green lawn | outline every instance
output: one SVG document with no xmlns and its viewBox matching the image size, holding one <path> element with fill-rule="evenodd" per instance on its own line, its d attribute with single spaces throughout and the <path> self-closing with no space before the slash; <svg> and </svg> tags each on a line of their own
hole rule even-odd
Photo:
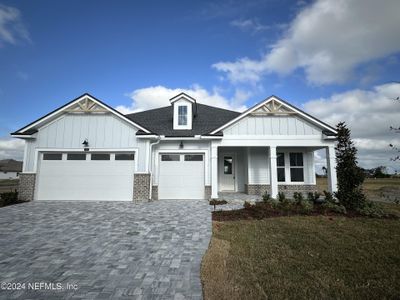
<svg viewBox="0 0 400 300">
<path fill-rule="evenodd" d="M 0 182 L 0 193 L 7 192 L 11 192 L 17 189 L 19 180 L 17 179 L 1 179 Z"/>
<path fill-rule="evenodd" d="M 400 200 L 400 178 L 386 178 L 382 179 L 366 178 L 363 184 L 363 188 L 366 195 L 370 200 L 379 201 L 392 201 L 396 198 Z M 318 189 L 321 193 L 325 190 L 328 190 L 327 178 L 317 178 L 317 185 Z"/>
<path fill-rule="evenodd" d="M 328 298 L 357 299 L 371 299 L 400 298 L 400 220 L 314 216 L 297 216 L 264 219 L 264 220 L 224 222 L 214 222 L 212 242 L 202 262 L 202 277 L 205 299 L 324 299 Z"/>
</svg>

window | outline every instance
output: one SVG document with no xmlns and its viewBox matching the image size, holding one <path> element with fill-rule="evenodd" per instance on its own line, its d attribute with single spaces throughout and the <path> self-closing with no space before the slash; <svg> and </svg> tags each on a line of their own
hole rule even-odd
<svg viewBox="0 0 400 300">
<path fill-rule="evenodd" d="M 180 155 L 176 155 L 164 154 L 165 155 L 161 155 L 161 161 L 180 161 Z"/>
<path fill-rule="evenodd" d="M 44 153 L 43 156 L 43 160 L 62 160 L 62 153 Z"/>
<path fill-rule="evenodd" d="M 203 155 L 185 155 L 185 159 L 183 160 L 188 161 L 203 161 Z"/>
<path fill-rule="evenodd" d="M 232 174 L 232 172 L 233 158 L 229 156 L 225 156 L 224 159 L 224 174 Z"/>
<path fill-rule="evenodd" d="M 303 153 L 290 153 L 290 167 L 291 181 L 294 182 L 303 182 L 304 180 L 304 174 L 303 157 Z"/>
<path fill-rule="evenodd" d="M 67 156 L 67 160 L 86 160 L 86 154 L 84 153 L 68 153 Z"/>
<path fill-rule="evenodd" d="M 188 107 L 186 106 L 178 106 L 178 125 L 187 125 L 187 111 Z"/>
<path fill-rule="evenodd" d="M 133 154 L 125 153 L 119 153 L 115 154 L 115 160 L 134 160 L 134 154 L 132 153 Z"/>
<path fill-rule="evenodd" d="M 110 154 L 102 153 L 95 153 L 91 154 L 91 160 L 110 160 Z"/>
<path fill-rule="evenodd" d="M 277 170 L 278 182 L 285 182 L 285 160 L 284 153 L 277 153 Z"/>
</svg>

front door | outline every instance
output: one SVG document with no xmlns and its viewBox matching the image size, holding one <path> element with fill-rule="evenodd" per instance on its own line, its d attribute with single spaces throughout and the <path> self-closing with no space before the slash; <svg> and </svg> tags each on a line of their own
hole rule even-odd
<svg viewBox="0 0 400 300">
<path fill-rule="evenodd" d="M 223 191 L 235 191 L 235 156 L 231 154 L 225 154 L 227 155 L 223 155 L 223 157 L 220 169 L 220 190 Z"/>
</svg>

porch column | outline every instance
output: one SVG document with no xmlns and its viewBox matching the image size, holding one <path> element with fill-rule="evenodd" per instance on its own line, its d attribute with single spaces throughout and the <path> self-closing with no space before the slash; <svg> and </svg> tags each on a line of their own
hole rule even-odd
<svg viewBox="0 0 400 300">
<path fill-rule="evenodd" d="M 333 145 L 331 146 L 326 147 L 326 154 L 327 168 L 328 186 L 329 192 L 333 193 L 337 191 L 337 179 L 336 166 L 335 149 Z"/>
<path fill-rule="evenodd" d="M 272 198 L 276 198 L 278 194 L 278 189 L 277 170 L 277 160 L 276 147 L 272 147 L 271 145 L 270 150 L 269 156 L 270 160 L 270 180 L 271 192 L 271 196 Z"/>
<path fill-rule="evenodd" d="M 217 199 L 218 197 L 218 147 L 214 141 L 212 141 L 211 146 L 211 198 L 213 199 Z"/>
</svg>

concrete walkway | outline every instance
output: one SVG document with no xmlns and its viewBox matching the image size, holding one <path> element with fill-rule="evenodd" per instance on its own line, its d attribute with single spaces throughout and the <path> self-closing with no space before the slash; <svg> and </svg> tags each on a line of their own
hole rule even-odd
<svg viewBox="0 0 400 300">
<path fill-rule="evenodd" d="M 89 202 L 39 201 L 0 208 L 0 282 L 22 284 L 18 286 L 3 285 L 0 290 L 0 299 L 201 299 L 200 265 L 202 257 L 207 249 L 211 235 L 211 209 L 207 201 L 183 200 L 168 200 L 139 204 L 127 202 Z M 5 286 L 14 290 L 4 290 Z M 25 287 L 20 286 L 25 282 Z"/>
</svg>

